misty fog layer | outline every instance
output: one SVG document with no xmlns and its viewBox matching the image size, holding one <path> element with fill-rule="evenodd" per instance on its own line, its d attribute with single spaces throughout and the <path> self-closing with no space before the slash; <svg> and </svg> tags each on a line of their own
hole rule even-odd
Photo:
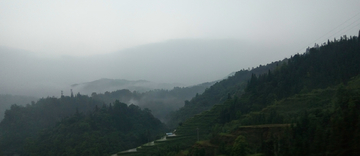
<svg viewBox="0 0 360 156">
<path fill-rule="evenodd" d="M 103 79 L 96 80 L 94 81 L 71 85 L 72 89 L 82 93 L 82 94 L 86 94 L 89 95 L 95 92 L 96 93 L 101 93 L 110 92 L 118 90 L 125 89 L 132 91 L 140 92 L 144 92 L 157 89 L 163 89 L 170 90 L 174 88 L 175 87 L 180 87 L 184 86 L 184 84 L 174 83 L 158 83 L 142 80 L 135 81 L 131 81 L 123 79 L 113 79 L 101 78 Z M 123 102 L 125 101 L 120 101 Z M 127 103 L 129 102 L 124 102 Z"/>
<path fill-rule="evenodd" d="M 0 88 L 1 86 L 0 94 L 10 94 L 34 96 L 40 97 L 53 96 L 59 97 L 61 90 L 64 90 L 64 94 L 70 95 L 71 84 L 79 84 L 96 80 L 103 78 L 115 79 L 138 80 L 144 80 L 159 83 L 179 83 L 185 86 L 222 79 L 230 73 L 244 68 L 253 67 L 260 64 L 284 58 L 286 55 L 284 51 L 276 48 L 241 42 L 237 40 L 206 40 L 185 39 L 181 40 L 172 40 L 165 42 L 150 44 L 132 48 L 109 54 L 88 56 L 86 57 L 74 57 L 66 56 L 49 58 L 35 55 L 27 51 L 20 50 L 3 47 L 0 47 L 0 67 L 1 77 Z M 81 91 L 74 88 L 74 93 Z M 277 54 L 267 53 L 263 53 L 269 51 Z M 88 93 L 93 91 L 87 90 Z"/>
</svg>

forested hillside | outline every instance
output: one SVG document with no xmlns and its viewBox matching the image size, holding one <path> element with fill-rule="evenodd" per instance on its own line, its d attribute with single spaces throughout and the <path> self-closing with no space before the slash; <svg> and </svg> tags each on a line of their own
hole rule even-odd
<svg viewBox="0 0 360 156">
<path fill-rule="evenodd" d="M 268 72 L 268 71 L 276 69 L 280 65 L 287 61 L 287 59 L 283 59 L 285 60 L 273 62 L 264 66 L 261 65 L 257 67 L 250 70 L 241 70 L 237 72 L 233 75 L 228 77 L 228 78 L 218 82 L 213 85 L 207 89 L 205 91 L 203 94 L 198 94 L 190 100 L 185 101 L 185 105 L 181 108 L 171 114 L 170 119 L 167 123 L 169 127 L 175 127 L 186 119 L 211 108 L 213 105 L 222 103 L 230 96 L 235 96 L 233 95 L 239 96 L 243 93 L 247 83 L 250 78 L 252 74 L 263 74 Z"/>
<path fill-rule="evenodd" d="M 211 109 L 188 119 L 177 127 L 177 134 L 184 136 L 188 139 L 193 140 L 193 146 L 168 143 L 161 153 L 175 153 L 187 155 L 247 155 L 252 154 L 267 155 L 360 155 L 358 140 L 360 131 L 360 93 L 360 60 L 360 46 L 358 37 L 343 37 L 308 49 L 307 53 L 294 55 L 284 63 L 278 65 L 275 69 L 263 74 L 257 74 L 253 73 L 245 88 L 244 92 L 240 95 L 235 92 L 223 92 L 222 95 L 228 95 L 222 104 L 216 105 Z M 196 129 L 199 134 L 201 142 L 196 142 Z M 214 85 L 225 85 L 226 79 Z M 206 149 L 212 149 L 209 154 Z M 232 83 L 235 87 L 237 83 Z"/>
<path fill-rule="evenodd" d="M 34 97 L 23 96 L 15 95 L 6 95 L 0 94 L 0 121 L 4 118 L 4 114 L 5 110 L 10 109 L 10 106 L 14 104 L 20 105 L 24 105 L 29 104 L 33 101 L 35 101 L 38 99 Z"/>
<path fill-rule="evenodd" d="M 12 105 L 5 113 L 5 118 L 0 124 L 0 150 L 6 155 L 10 155 L 15 153 L 22 154 L 27 154 L 32 153 L 35 155 L 52 155 L 54 151 L 60 152 L 56 150 L 39 150 L 43 147 L 47 149 L 51 147 L 59 147 L 60 142 L 64 150 L 69 150 L 70 153 L 82 154 L 92 152 L 101 154 L 108 153 L 113 153 L 119 150 L 137 146 L 149 140 L 153 140 L 160 131 L 162 135 L 166 131 L 165 127 L 156 117 L 164 121 L 166 121 L 170 112 L 176 110 L 184 105 L 184 101 L 189 99 L 198 93 L 201 93 L 213 83 L 209 82 L 194 86 L 181 88 L 177 87 L 171 90 L 154 90 L 142 93 L 125 90 L 120 90 L 112 92 L 98 93 L 94 93 L 89 97 L 85 95 L 78 94 L 69 96 L 62 96 L 58 98 L 53 97 L 43 98 L 36 102 L 32 102 L 25 106 L 19 105 Z M 94 141 L 103 142 L 97 147 L 91 150 L 89 146 L 95 146 L 95 144 L 83 138 L 89 138 L 90 133 Z M 56 138 L 68 138 L 65 145 L 63 140 L 57 143 L 46 139 L 47 137 Z M 135 104 L 128 107 L 124 107 L 124 103 Z M 89 142 L 84 145 L 73 146 L 75 144 L 82 144 L 82 142 Z M 65 149 L 68 147 L 73 147 L 70 149 Z M 116 100 L 120 101 L 114 104 Z M 89 132 L 84 135 L 83 132 Z M 119 140 L 118 138 L 124 138 Z"/>
<path fill-rule="evenodd" d="M 242 98 L 243 102 L 248 104 L 242 104 L 241 112 L 244 113 L 262 108 L 275 100 L 278 100 L 300 92 L 301 91 L 306 92 L 318 88 L 322 88 L 341 83 L 346 83 L 351 77 L 356 76 L 359 72 L 359 64 L 358 41 L 357 37 L 348 37 L 344 36 L 339 39 L 325 43 L 321 46 L 316 45 L 315 47 L 310 49 L 304 54 L 296 54 L 289 59 L 285 59 L 281 62 L 272 63 L 265 66 L 260 66 L 250 71 L 246 70 L 239 71 L 233 76 L 219 82 L 215 84 L 208 89 L 201 95 L 194 97 L 190 102 L 186 102 L 185 106 L 173 114 L 169 123 L 178 123 L 196 114 L 209 109 L 215 104 L 219 104 L 225 101 L 229 97 L 234 96 L 241 97 L 245 86 L 246 91 Z M 244 108 L 250 106 L 252 108 Z"/>
<path fill-rule="evenodd" d="M 41 99 L 35 103 L 32 103 L 26 106 L 12 105 L 10 109 L 5 111 L 5 115 L 4 119 L 0 122 L 0 150 L 5 153 L 22 152 L 25 142 L 26 138 L 31 137 L 36 137 L 43 129 L 51 127 L 55 125 L 59 121 L 63 118 L 75 114 L 76 110 L 80 112 L 86 112 L 94 110 L 96 106 L 102 107 L 103 102 L 89 98 L 89 97 L 78 94 L 76 96 L 68 97 L 54 98 L 50 97 Z"/>
<path fill-rule="evenodd" d="M 160 137 L 166 130 L 164 125 L 158 119 L 154 118 L 150 111 L 146 109 L 142 110 L 137 106 L 133 105 L 129 105 L 115 101 L 114 105 L 107 106 L 105 105 L 101 108 L 96 107 L 95 110 L 90 113 L 85 114 L 77 112 L 71 116 L 63 119 L 54 127 L 52 127 L 42 132 L 39 137 L 33 139 L 31 138 L 27 140 L 25 147 L 26 154 L 35 156 L 62 155 L 66 152 L 66 155 L 109 155 L 118 151 L 136 147 L 140 145 Z"/>
<path fill-rule="evenodd" d="M 95 145 L 88 139 L 93 138 L 95 142 L 103 141 L 101 146 L 96 148 L 99 155 L 112 152 L 116 149 L 123 149 L 135 146 L 147 141 L 144 137 L 151 139 L 158 133 L 165 131 L 164 126 L 159 120 L 153 117 L 148 109 L 142 110 L 137 106 L 133 105 L 127 106 L 126 104 L 118 102 L 107 104 L 87 96 L 78 94 L 74 96 L 63 96 L 59 98 L 50 97 L 41 99 L 37 102 L 24 106 L 12 105 L 10 110 L 5 111 L 5 117 L 0 124 L 0 148 L 1 154 L 8 155 L 18 154 L 25 155 L 33 154 L 34 155 L 61 155 L 61 151 L 52 149 L 54 148 L 76 153 L 81 154 L 91 151 L 96 152 L 87 147 Z"/>
</svg>

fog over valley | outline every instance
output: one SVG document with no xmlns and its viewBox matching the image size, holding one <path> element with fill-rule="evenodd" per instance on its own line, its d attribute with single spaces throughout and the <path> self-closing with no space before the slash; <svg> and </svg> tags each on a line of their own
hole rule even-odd
<svg viewBox="0 0 360 156">
<path fill-rule="evenodd" d="M 107 54 L 101 54 L 86 56 L 66 56 L 43 57 L 28 51 L 4 47 L 0 47 L 1 63 L 1 80 L 0 84 L 1 88 L 0 94 L 7 94 L 24 95 L 40 97 L 53 96 L 59 97 L 61 89 L 69 96 L 71 88 L 76 93 L 88 94 L 92 92 L 104 92 L 107 90 L 88 90 L 85 92 L 78 87 L 70 87 L 74 84 L 80 84 L 93 81 L 104 78 L 111 79 L 123 79 L 131 81 L 144 80 L 155 83 L 147 88 L 154 89 L 170 89 L 175 86 L 184 87 L 223 79 L 232 72 L 241 69 L 246 69 L 275 60 L 279 60 L 287 56 L 282 48 L 268 47 L 258 47 L 254 44 L 229 39 L 225 40 L 214 40 L 185 39 L 181 40 L 171 40 L 164 42 L 149 44 Z M 260 53 L 265 50 L 278 51 L 277 55 L 265 54 L 268 57 L 259 57 L 265 55 Z M 109 92 L 117 89 L 112 88 Z M 156 85 L 155 84 L 164 84 L 168 85 Z"/>
</svg>

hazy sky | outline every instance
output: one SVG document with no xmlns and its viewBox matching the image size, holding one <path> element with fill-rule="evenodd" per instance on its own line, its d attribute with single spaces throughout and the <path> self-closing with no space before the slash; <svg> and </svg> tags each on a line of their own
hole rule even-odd
<svg viewBox="0 0 360 156">
<path fill-rule="evenodd" d="M 343 34 L 356 35 L 360 27 L 359 0 L 278 0 L 274 1 L 266 0 L 180 0 L 176 1 L 168 0 L 159 1 L 139 0 L 86 0 L 82 1 L 64 0 L 59 1 L 51 0 L 0 0 L 0 46 L 22 49 L 46 56 L 67 55 L 80 56 L 113 52 L 140 45 L 165 41 L 172 39 L 236 39 L 259 43 L 259 45 L 290 46 L 295 51 L 289 51 L 289 55 L 315 42 L 322 42 L 330 38 L 338 37 Z"/>
</svg>

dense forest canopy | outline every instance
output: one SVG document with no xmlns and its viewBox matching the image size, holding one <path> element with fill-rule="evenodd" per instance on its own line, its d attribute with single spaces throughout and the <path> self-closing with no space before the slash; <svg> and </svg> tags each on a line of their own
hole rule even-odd
<svg viewBox="0 0 360 156">
<path fill-rule="evenodd" d="M 0 149 L 4 155 L 18 154 L 33 155 L 60 155 L 71 147 L 71 153 L 84 154 L 85 148 L 95 145 L 89 140 L 92 136 L 95 144 L 103 144 L 96 148 L 100 154 L 116 152 L 116 150 L 135 147 L 147 141 L 156 137 L 158 133 L 166 131 L 165 126 L 157 119 L 152 115 L 150 109 L 140 109 L 138 106 L 125 104 L 118 101 L 108 104 L 84 95 L 78 94 L 74 96 L 63 96 L 59 98 L 50 97 L 41 99 L 37 102 L 26 106 L 12 105 L 10 110 L 6 110 L 4 119 L 0 124 Z M 96 152 L 89 149 L 87 152 Z M 50 147 L 55 148 L 58 150 L 49 149 Z M 86 146 L 81 145 L 86 142 Z M 51 138 L 58 138 L 58 140 Z M 101 139 L 103 142 L 99 143 Z"/>
<path fill-rule="evenodd" d="M 247 82 L 251 77 L 252 74 L 262 74 L 266 73 L 270 70 L 273 70 L 279 66 L 287 61 L 287 58 L 282 61 L 278 61 L 265 65 L 260 65 L 257 67 L 250 70 L 245 70 L 245 69 L 235 72 L 234 75 L 228 77 L 227 79 L 221 80 L 205 90 L 205 92 L 201 94 L 197 94 L 190 100 L 185 101 L 185 105 L 181 108 L 170 115 L 170 119 L 168 122 L 168 126 L 173 128 L 177 126 L 181 122 L 185 121 L 186 119 L 204 111 L 210 109 L 213 105 L 222 103 L 231 95 L 241 96 L 246 86 Z"/>
<path fill-rule="evenodd" d="M 141 110 L 138 106 L 132 105 L 128 105 L 115 100 L 114 104 L 109 106 L 105 105 L 101 108 L 95 107 L 95 109 L 92 113 L 85 114 L 77 112 L 71 116 L 63 119 L 54 127 L 42 132 L 38 138 L 28 139 L 25 146 L 27 155 L 45 155 L 62 155 L 65 153 L 68 155 L 109 155 L 115 153 L 120 150 L 123 150 L 135 147 L 160 137 L 166 130 L 165 125 L 155 118 L 148 109 Z"/>
<path fill-rule="evenodd" d="M 75 114 L 76 111 L 82 112 L 86 112 L 94 110 L 96 106 L 102 106 L 103 102 L 89 98 L 89 97 L 78 94 L 70 97 L 69 96 L 65 96 L 58 99 L 53 97 L 43 98 L 35 102 L 25 106 L 16 105 L 12 105 L 10 109 L 5 111 L 5 115 L 4 119 L 0 122 L 1 147 L 0 145 L 2 151 L 20 152 L 23 148 L 26 138 L 30 137 L 34 137 L 38 135 L 41 130 L 54 126 L 56 122 L 61 121 L 61 119 L 71 115 Z"/>
<path fill-rule="evenodd" d="M 5 110 L 10 109 L 11 105 L 15 104 L 19 105 L 23 105 L 29 104 L 33 101 L 37 101 L 37 98 L 33 97 L 23 96 L 16 95 L 12 95 L 0 94 L 0 122 L 4 117 Z"/>
</svg>

